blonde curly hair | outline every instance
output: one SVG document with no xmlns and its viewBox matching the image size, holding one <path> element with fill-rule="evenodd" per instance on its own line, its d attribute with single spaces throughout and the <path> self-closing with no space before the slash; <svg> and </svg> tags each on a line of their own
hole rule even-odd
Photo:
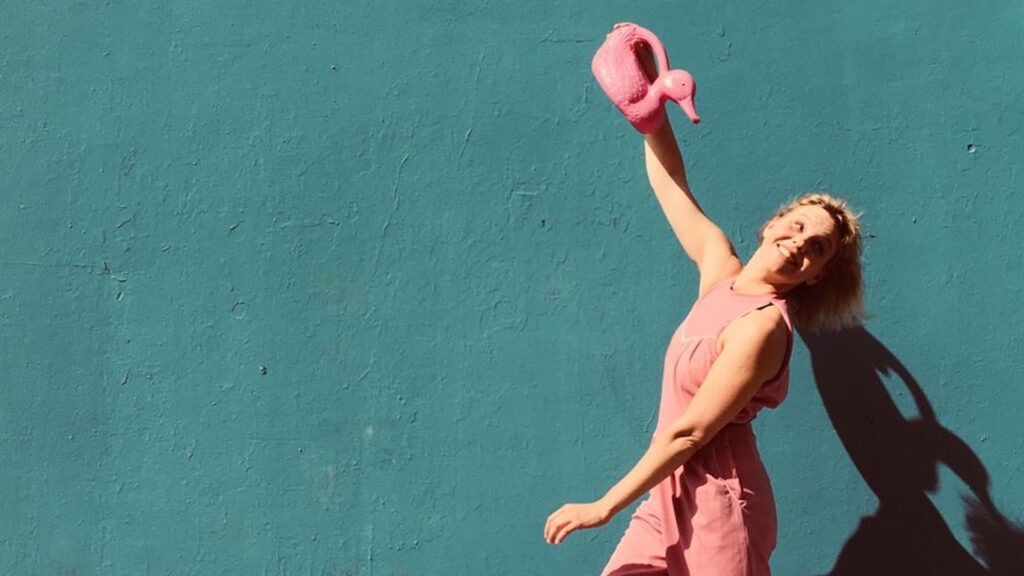
<svg viewBox="0 0 1024 576">
<path fill-rule="evenodd" d="M 801 196 L 781 208 L 775 216 L 780 217 L 801 206 L 817 206 L 827 211 L 835 223 L 839 239 L 837 250 L 826 266 L 820 280 L 814 284 L 803 284 L 788 293 L 787 300 L 791 305 L 797 326 L 810 331 L 830 331 L 860 324 L 868 318 L 863 301 L 863 288 L 860 258 L 862 250 L 859 215 L 852 210 L 845 201 L 825 193 L 810 193 Z"/>
</svg>

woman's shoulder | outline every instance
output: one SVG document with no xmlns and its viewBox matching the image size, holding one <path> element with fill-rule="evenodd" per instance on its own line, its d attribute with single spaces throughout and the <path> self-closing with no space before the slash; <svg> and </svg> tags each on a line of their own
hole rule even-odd
<svg viewBox="0 0 1024 576">
<path fill-rule="evenodd" d="M 749 347 L 753 350 L 762 350 L 770 356 L 777 356 L 782 357 L 787 349 L 790 335 L 790 328 L 781 308 L 768 303 L 736 318 L 724 328 L 719 338 L 719 346 L 724 348 L 735 342 L 744 347 Z"/>
</svg>

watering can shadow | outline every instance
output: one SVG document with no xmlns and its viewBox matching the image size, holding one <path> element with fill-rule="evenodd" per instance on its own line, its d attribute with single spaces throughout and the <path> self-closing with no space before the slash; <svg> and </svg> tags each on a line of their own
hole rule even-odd
<svg viewBox="0 0 1024 576">
<path fill-rule="evenodd" d="M 639 132 L 647 134 L 657 131 L 665 121 L 666 115 L 663 104 L 667 100 L 675 100 L 694 124 L 701 122 L 694 105 L 696 86 L 691 74 L 683 70 L 671 70 L 664 46 L 652 32 L 636 24 L 617 24 L 596 53 L 592 61 L 592 72 L 605 93 Z M 647 45 L 654 52 L 660 75 L 652 82 L 648 79 L 636 55 L 634 46 L 639 43 Z"/>
</svg>

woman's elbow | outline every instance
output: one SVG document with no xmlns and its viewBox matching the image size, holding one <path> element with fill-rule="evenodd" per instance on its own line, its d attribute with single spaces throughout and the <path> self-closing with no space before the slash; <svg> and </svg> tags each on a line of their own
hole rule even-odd
<svg viewBox="0 0 1024 576">
<path fill-rule="evenodd" d="M 669 451 L 675 456 L 691 455 L 705 446 L 710 439 L 709 435 L 700 430 L 692 429 L 693 430 L 679 431 L 667 436 L 665 440 L 668 446 Z"/>
</svg>

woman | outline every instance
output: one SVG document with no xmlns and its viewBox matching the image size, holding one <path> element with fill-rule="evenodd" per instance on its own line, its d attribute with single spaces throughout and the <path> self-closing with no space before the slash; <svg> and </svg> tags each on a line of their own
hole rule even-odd
<svg viewBox="0 0 1024 576">
<path fill-rule="evenodd" d="M 759 247 L 744 266 L 724 233 L 704 214 L 688 188 L 682 159 L 670 125 L 667 120 L 658 132 L 645 136 L 645 156 L 649 181 L 676 236 L 700 272 L 699 298 L 674 335 L 666 353 L 659 419 L 650 447 L 633 468 L 599 500 L 584 504 L 567 504 L 547 517 L 545 539 L 556 545 L 576 530 L 601 526 L 647 491 L 651 495 L 637 509 L 626 532 L 602 573 L 606 576 L 661 575 L 718 576 L 758 576 L 770 574 L 769 559 L 776 542 L 776 513 L 770 484 L 757 451 L 751 422 L 762 407 L 776 407 L 786 395 L 792 338 L 791 314 L 800 327 L 812 330 L 837 328 L 863 320 L 858 218 L 842 201 L 825 194 L 804 195 L 785 207 L 762 227 Z M 649 51 L 638 49 L 638 55 L 651 77 L 655 67 Z"/>
</svg>

